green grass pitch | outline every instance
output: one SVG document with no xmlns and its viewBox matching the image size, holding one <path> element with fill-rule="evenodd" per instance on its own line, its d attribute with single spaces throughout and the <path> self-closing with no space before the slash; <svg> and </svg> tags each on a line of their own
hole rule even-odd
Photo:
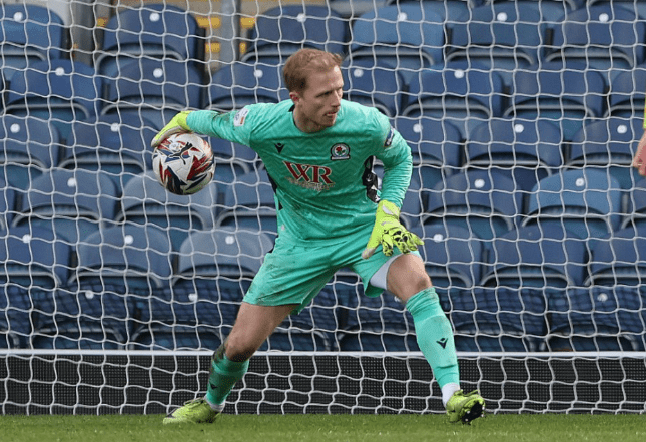
<svg viewBox="0 0 646 442">
<path fill-rule="evenodd" d="M 396 442 L 430 441 L 437 442 L 501 442 L 506 441 L 575 442 L 584 441 L 621 442 L 646 441 L 646 416 L 632 415 L 498 414 L 479 419 L 469 426 L 458 424 L 452 425 L 441 415 L 222 415 L 215 424 L 162 426 L 160 415 L 61 416 L 0 416 L 0 439 L 4 442 L 82 441 L 87 442 L 107 441 L 112 442 L 279 442 L 324 442 L 328 441 L 371 442 L 391 441 Z"/>
</svg>

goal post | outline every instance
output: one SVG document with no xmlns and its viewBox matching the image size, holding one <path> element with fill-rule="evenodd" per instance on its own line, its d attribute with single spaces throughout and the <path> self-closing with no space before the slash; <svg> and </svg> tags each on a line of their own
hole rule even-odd
<svg viewBox="0 0 646 442">
<path fill-rule="evenodd" d="M 629 165 L 643 131 L 646 73 L 646 10 L 639 1 L 611 2 L 370 1 L 169 1 L 69 2 L 69 8 L 36 1 L 0 3 L 0 60 L 5 93 L 0 112 L 0 399 L 2 414 L 162 414 L 205 393 L 211 353 L 226 340 L 243 296 L 278 233 L 272 188 L 261 161 L 249 147 L 210 138 L 217 163 L 213 183 L 190 197 L 169 194 L 154 181 L 150 139 L 176 111 L 186 109 L 232 110 L 254 102 L 275 102 L 288 97 L 280 76 L 282 63 L 297 48 L 308 46 L 342 53 L 346 98 L 381 109 L 411 146 L 414 172 L 402 209 L 402 222 L 426 242 L 420 251 L 454 330 L 464 390 L 479 389 L 490 412 L 643 413 L 646 393 L 646 180 Z M 307 308 L 284 321 L 251 359 L 249 370 L 226 401 L 226 413 L 443 413 L 440 388 L 417 345 L 412 316 L 390 293 L 368 299 L 356 274 L 342 268 Z M 383 177 L 383 165 L 375 161 L 374 172 Z"/>
</svg>

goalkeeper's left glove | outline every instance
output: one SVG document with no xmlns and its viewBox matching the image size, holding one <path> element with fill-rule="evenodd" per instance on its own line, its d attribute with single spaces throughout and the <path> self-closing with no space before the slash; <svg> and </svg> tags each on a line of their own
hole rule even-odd
<svg viewBox="0 0 646 442">
<path fill-rule="evenodd" d="M 382 245 L 383 253 L 387 256 L 392 256 L 395 245 L 403 253 L 408 253 L 412 251 L 416 251 L 419 246 L 424 244 L 422 240 L 416 235 L 407 231 L 401 224 L 399 220 L 400 209 L 392 202 L 385 200 L 381 200 L 377 208 L 375 225 L 366 248 L 362 254 L 362 259 L 368 259 L 373 255 L 379 245 Z"/>
<path fill-rule="evenodd" d="M 171 135 L 183 132 L 189 132 L 191 131 L 187 123 L 187 117 L 190 111 L 183 111 L 176 114 L 153 138 L 151 142 L 151 147 L 155 148 L 165 139 Z"/>
</svg>

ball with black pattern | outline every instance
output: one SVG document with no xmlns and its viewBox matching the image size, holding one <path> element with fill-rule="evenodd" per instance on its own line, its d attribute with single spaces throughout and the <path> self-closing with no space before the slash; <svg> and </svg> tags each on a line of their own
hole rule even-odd
<svg viewBox="0 0 646 442">
<path fill-rule="evenodd" d="M 215 160 L 210 145 L 205 139 L 194 133 L 182 133 L 172 135 L 165 139 L 154 149 L 152 163 L 154 172 L 161 185 L 171 192 L 180 195 L 187 195 L 195 193 L 211 182 L 215 171 Z"/>
</svg>

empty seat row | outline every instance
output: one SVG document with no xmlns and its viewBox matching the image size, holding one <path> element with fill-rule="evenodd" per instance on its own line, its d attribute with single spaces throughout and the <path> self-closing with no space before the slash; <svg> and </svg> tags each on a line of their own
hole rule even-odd
<svg viewBox="0 0 646 442">
<path fill-rule="evenodd" d="M 277 232 L 273 190 L 263 169 L 239 175 L 229 183 L 214 182 L 202 191 L 190 196 L 179 196 L 166 192 L 150 171 L 134 175 L 121 188 L 105 173 L 83 169 L 53 168 L 29 181 L 28 187 L 21 192 L 11 186 L 3 186 L 2 222 L 4 227 L 30 225 L 56 229 L 62 237 L 74 245 L 95 230 L 124 222 L 155 226 L 170 235 L 176 249 L 191 231 L 223 227 L 231 227 L 256 230 L 265 229 L 274 236 Z M 591 166 L 560 170 L 537 180 L 531 189 L 525 189 L 507 173 L 496 168 L 476 168 L 452 174 L 431 188 L 422 187 L 423 181 L 413 179 L 402 206 L 402 220 L 411 229 L 440 225 L 460 225 L 468 227 L 473 235 L 482 240 L 491 240 L 520 227 L 541 223 L 554 223 L 566 226 L 574 234 L 585 241 L 611 234 L 629 226 L 639 227 L 646 223 L 646 183 L 643 179 L 629 189 L 624 189 L 608 169 Z"/>
<path fill-rule="evenodd" d="M 30 297 L 10 287 L 0 301 L 7 314 L 0 317 L 0 329 L 7 331 L 0 340 L 0 348 L 111 349 L 211 349 L 220 344 L 229 332 L 241 300 L 241 288 L 248 286 L 250 280 L 232 281 L 228 287 L 224 279 L 218 279 L 207 289 L 197 291 L 190 289 L 156 290 L 152 295 L 120 294 L 109 290 L 97 291 L 90 288 L 77 292 L 56 291 L 35 293 Z M 458 351 L 484 352 L 571 351 L 644 351 L 644 305 L 646 293 L 638 287 L 595 287 L 544 291 L 532 289 L 484 288 L 467 291 L 455 291 L 441 299 L 455 329 L 455 343 Z M 362 296 L 359 283 L 340 272 L 302 313 L 286 319 L 263 345 L 262 350 L 303 351 L 419 351 L 412 318 L 403 305 L 388 293 L 378 299 Z"/>
<path fill-rule="evenodd" d="M 513 71 L 513 86 L 506 86 L 499 72 L 473 62 L 454 62 L 432 66 L 407 82 L 397 70 L 387 64 L 350 62 L 343 62 L 347 98 L 377 108 L 392 117 L 444 119 L 451 122 L 458 128 L 463 139 L 479 124 L 495 118 L 552 119 L 559 125 L 565 139 L 570 141 L 586 121 L 613 116 L 633 116 L 637 105 L 644 103 L 644 94 L 634 93 L 646 79 L 646 68 L 623 72 L 617 76 L 616 83 L 606 84 L 602 74 L 583 65 L 570 63 L 564 69 L 561 64 L 545 63 Z M 120 119 L 134 126 L 140 125 L 160 129 L 178 110 L 204 108 L 230 110 L 258 102 L 275 102 L 289 97 L 281 84 L 279 68 L 237 62 L 214 72 L 207 85 L 199 72 L 192 70 L 181 61 L 145 59 L 126 65 L 115 79 L 100 77 L 91 67 L 80 62 L 61 59 L 37 62 L 14 80 L 4 103 L 3 114 L 23 117 L 27 115 L 50 120 L 64 139 L 73 137 L 73 123 L 81 121 L 90 124 L 101 119 Z"/>
<path fill-rule="evenodd" d="M 276 231 L 269 226 L 269 221 L 275 222 L 275 214 L 267 213 L 266 225 L 259 224 L 260 213 L 251 211 L 255 225 L 246 225 L 240 221 L 246 213 L 237 213 L 235 209 L 228 213 L 237 223 L 206 226 L 199 225 L 199 212 L 168 214 L 153 210 L 141 215 L 143 223 L 129 222 L 98 227 L 99 221 L 89 218 L 82 220 L 76 213 L 92 209 L 81 204 L 82 208 L 73 213 L 61 206 L 59 216 L 53 219 L 46 213 L 33 212 L 28 223 L 10 227 L 2 232 L 7 276 L 11 283 L 27 288 L 73 288 L 85 284 L 108 285 L 118 292 L 194 284 L 195 277 L 228 278 L 238 271 L 253 274 L 263 255 L 260 251 L 270 248 Z M 568 220 L 560 217 L 552 218 L 548 215 L 545 219 L 513 229 L 487 240 L 476 237 L 469 222 L 427 224 L 412 230 L 426 241 L 420 250 L 434 284 L 442 293 L 480 287 L 535 288 L 561 288 L 606 285 L 640 286 L 646 260 L 646 225 L 632 225 L 607 235 L 585 238 L 575 229 L 585 227 L 593 231 L 595 225 L 588 220 Z M 261 242 L 253 250 L 233 252 L 229 249 L 243 241 L 251 247 L 249 237 Z M 182 226 L 167 220 L 174 217 L 186 224 Z M 57 221 L 60 229 L 50 228 Z"/>
<path fill-rule="evenodd" d="M 569 140 L 565 140 L 559 122 L 547 119 L 497 118 L 475 125 L 465 140 L 457 127 L 445 118 L 417 117 L 396 117 L 392 122 L 412 148 L 417 177 L 424 188 L 431 188 L 452 174 L 471 168 L 493 167 L 508 170 L 520 190 L 529 191 L 538 180 L 563 168 L 591 166 L 606 167 L 620 182 L 621 187 L 628 190 L 633 187 L 638 176 L 629 168 L 643 130 L 641 117 L 611 117 L 585 121 L 581 128 Z M 4 178 L 11 185 L 25 190 L 29 179 L 52 167 L 91 169 L 105 172 L 121 187 L 135 175 L 151 168 L 151 150 L 149 142 L 157 131 L 145 122 L 140 124 L 119 115 L 103 116 L 93 121 L 74 121 L 66 141 L 51 121 L 32 116 L 3 115 L 0 127 L 1 159 L 5 165 Z M 225 183 L 234 181 L 235 177 L 263 167 L 253 149 L 213 137 L 209 142 L 217 160 L 216 181 Z"/>
</svg>

